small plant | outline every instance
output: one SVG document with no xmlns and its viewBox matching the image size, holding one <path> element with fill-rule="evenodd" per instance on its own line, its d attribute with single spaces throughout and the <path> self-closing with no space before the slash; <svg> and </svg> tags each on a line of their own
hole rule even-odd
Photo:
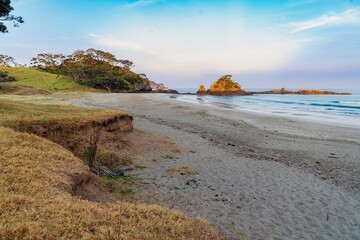
<svg viewBox="0 0 360 240">
<path fill-rule="evenodd" d="M 121 161 L 116 153 L 112 152 L 105 152 L 101 154 L 102 158 L 98 160 L 101 160 L 100 163 L 107 167 L 111 168 L 115 166 L 117 164 L 121 163 Z"/>
<path fill-rule="evenodd" d="M 146 166 L 140 165 L 135 165 L 134 167 L 137 169 L 142 170 L 146 169 Z"/>
<path fill-rule="evenodd" d="M 196 170 L 195 170 L 189 166 L 183 166 L 178 168 L 176 167 L 170 168 L 166 171 L 168 172 L 173 173 L 179 173 L 181 175 L 189 176 L 197 174 Z"/>
<path fill-rule="evenodd" d="M 90 146 L 86 148 L 84 148 L 83 155 L 83 160 L 87 163 L 89 167 L 92 172 L 98 175 L 102 175 L 107 176 L 111 178 L 113 178 L 119 174 L 117 173 L 116 173 L 101 164 L 105 158 L 105 154 L 98 154 L 98 149 L 97 145 L 99 140 L 99 130 L 97 130 L 95 134 L 91 136 L 90 141 Z"/>
<path fill-rule="evenodd" d="M 95 135 L 92 135 L 90 138 L 90 146 L 86 148 L 84 148 L 83 155 L 83 159 L 86 161 L 90 168 L 95 168 L 96 164 L 103 156 L 97 154 L 97 146 L 99 139 L 99 131 L 96 131 Z"/>
<path fill-rule="evenodd" d="M 131 188 L 122 188 L 118 191 L 122 194 L 125 195 L 131 195 L 135 194 L 135 191 Z"/>
<path fill-rule="evenodd" d="M 172 152 L 176 154 L 180 154 L 181 152 L 182 151 L 178 148 L 175 148 Z"/>
<path fill-rule="evenodd" d="M 134 160 L 132 159 L 134 158 L 128 157 L 123 161 L 122 160 L 122 164 L 126 166 L 131 166 L 129 165 L 133 164 Z"/>
<path fill-rule="evenodd" d="M 164 158 L 166 159 L 173 160 L 175 158 L 173 156 L 169 155 L 165 155 Z"/>
</svg>

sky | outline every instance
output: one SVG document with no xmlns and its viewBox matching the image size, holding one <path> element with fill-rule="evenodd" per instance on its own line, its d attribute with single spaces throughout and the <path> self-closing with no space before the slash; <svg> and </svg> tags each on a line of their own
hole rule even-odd
<svg viewBox="0 0 360 240">
<path fill-rule="evenodd" d="M 113 53 L 117 58 L 130 60 L 135 63 L 134 72 L 145 73 L 152 81 L 164 83 L 171 88 L 186 88 L 197 87 L 201 84 L 208 86 L 224 74 L 232 74 L 234 79 L 244 88 L 287 88 L 360 89 L 360 0 L 224 0 L 220 1 L 180 0 L 13 0 L 14 14 L 22 16 L 26 22 L 17 29 L 9 25 L 9 33 L 0 35 L 0 54 L 12 55 L 19 63 L 26 64 L 39 53 L 58 53 L 69 54 L 78 49 L 96 48 Z"/>
</svg>

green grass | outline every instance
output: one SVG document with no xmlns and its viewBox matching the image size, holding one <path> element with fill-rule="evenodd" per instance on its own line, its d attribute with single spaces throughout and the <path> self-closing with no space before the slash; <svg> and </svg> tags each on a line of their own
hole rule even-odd
<svg viewBox="0 0 360 240">
<path fill-rule="evenodd" d="M 70 78 L 65 76 L 49 73 L 36 69 L 32 68 L 20 67 L 0 67 L 0 71 L 4 71 L 8 73 L 8 75 L 16 78 L 16 81 L 7 84 L 9 85 L 13 85 L 29 87 L 42 90 L 53 91 L 94 91 L 94 89 L 83 86 L 76 83 Z"/>
<path fill-rule="evenodd" d="M 148 167 L 141 165 L 136 165 L 134 166 L 136 169 L 143 170 L 147 168 Z"/>
<path fill-rule="evenodd" d="M 135 194 L 135 191 L 131 188 L 121 188 L 119 192 L 121 193 L 119 194 L 126 195 L 131 195 Z"/>
<path fill-rule="evenodd" d="M 126 176 L 122 177 L 118 177 L 110 178 L 102 177 L 100 180 L 106 185 L 110 188 L 111 192 L 116 193 L 114 194 L 119 194 L 120 196 L 133 195 L 135 194 L 135 192 L 132 187 L 135 183 L 135 179 L 133 177 L 129 176 Z"/>
</svg>

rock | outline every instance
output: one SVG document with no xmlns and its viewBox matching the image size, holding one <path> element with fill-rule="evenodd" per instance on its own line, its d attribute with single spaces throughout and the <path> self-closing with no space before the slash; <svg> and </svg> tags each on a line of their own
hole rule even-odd
<svg viewBox="0 0 360 240">
<path fill-rule="evenodd" d="M 178 94 L 178 92 L 176 90 L 170 89 L 167 87 L 162 83 L 160 83 L 158 84 L 152 81 L 150 81 L 151 91 L 153 93 L 163 93 L 174 94 Z"/>
<path fill-rule="evenodd" d="M 256 92 L 250 92 L 250 94 L 289 94 L 308 95 L 351 95 L 351 93 L 341 92 L 336 92 L 324 90 L 308 89 L 301 89 L 297 91 L 289 91 L 284 88 L 284 87 L 279 90 L 280 89 L 275 89 L 266 91 Z"/>
<path fill-rule="evenodd" d="M 152 93 L 163 93 L 174 94 L 178 94 L 178 91 L 171 89 L 161 89 L 157 90 L 152 90 Z"/>
<path fill-rule="evenodd" d="M 150 81 L 150 85 L 153 91 L 160 90 L 167 90 L 167 87 L 162 83 L 160 83 L 158 84 L 152 81 Z"/>
<path fill-rule="evenodd" d="M 150 81 L 144 81 L 142 82 L 133 84 L 133 88 L 131 92 L 151 92 L 152 90 L 150 83 Z"/>
<path fill-rule="evenodd" d="M 117 176 L 125 176 L 124 171 L 120 170 L 118 170 L 113 173 Z"/>
<path fill-rule="evenodd" d="M 200 85 L 199 89 L 197 90 L 197 94 L 206 94 L 207 92 L 206 87 L 205 89 L 204 85 Z"/>
<path fill-rule="evenodd" d="M 220 79 L 213 83 L 207 91 L 208 94 L 213 95 L 249 95 L 243 90 L 242 90 L 239 84 L 231 79 L 233 77 L 230 75 L 225 75 L 220 78 Z"/>
</svg>

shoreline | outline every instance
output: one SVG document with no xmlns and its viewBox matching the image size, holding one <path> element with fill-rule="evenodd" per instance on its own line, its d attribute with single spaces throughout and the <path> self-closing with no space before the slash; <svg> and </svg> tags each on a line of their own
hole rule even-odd
<svg viewBox="0 0 360 240">
<path fill-rule="evenodd" d="M 340 118 L 336 119 L 337 118 L 328 118 L 324 116 L 310 115 L 301 115 L 303 114 L 297 115 L 285 115 L 286 114 L 291 114 L 284 111 L 284 115 L 273 113 L 267 112 L 261 112 L 257 108 L 257 110 L 245 108 L 239 108 L 237 105 L 220 102 L 198 103 L 180 99 L 174 101 L 180 101 L 186 104 L 188 104 L 193 106 L 211 108 L 228 110 L 241 112 L 248 115 L 254 115 L 254 117 L 260 116 L 273 118 L 286 119 L 299 122 L 310 123 L 316 123 L 314 124 L 333 126 L 340 127 L 360 129 L 360 125 L 356 125 L 353 123 L 345 123 L 345 121 L 350 119 L 344 119 L 340 123 Z M 177 95 L 171 95 L 167 97 L 172 100 L 176 99 L 178 95 Z M 204 96 L 203 94 L 198 97 Z M 154 97 L 159 99 L 160 97 Z M 162 98 L 166 98 L 163 95 Z M 184 94 L 179 94 L 180 96 Z M 339 117 L 344 117 L 343 115 Z M 192 94 L 195 95 L 197 94 Z"/>
<path fill-rule="evenodd" d="M 331 239 L 359 236 L 360 213 L 360 161 L 360 131 L 355 128 L 331 126 L 247 113 L 200 107 L 169 98 L 163 98 L 164 94 L 88 94 L 85 98 L 72 101 L 77 105 L 88 107 L 97 107 L 124 110 L 134 115 L 134 128 L 168 137 L 180 150 L 170 156 L 157 156 L 149 155 L 149 159 L 142 160 L 147 169 L 131 173 L 143 183 L 137 189 L 137 201 L 155 203 L 183 211 L 191 216 L 199 216 L 210 222 L 228 239 L 236 239 L 243 237 L 253 239 L 261 239 L 265 237 L 278 237 L 285 239 L 304 238 L 308 239 L 317 237 Z"/>
</svg>

